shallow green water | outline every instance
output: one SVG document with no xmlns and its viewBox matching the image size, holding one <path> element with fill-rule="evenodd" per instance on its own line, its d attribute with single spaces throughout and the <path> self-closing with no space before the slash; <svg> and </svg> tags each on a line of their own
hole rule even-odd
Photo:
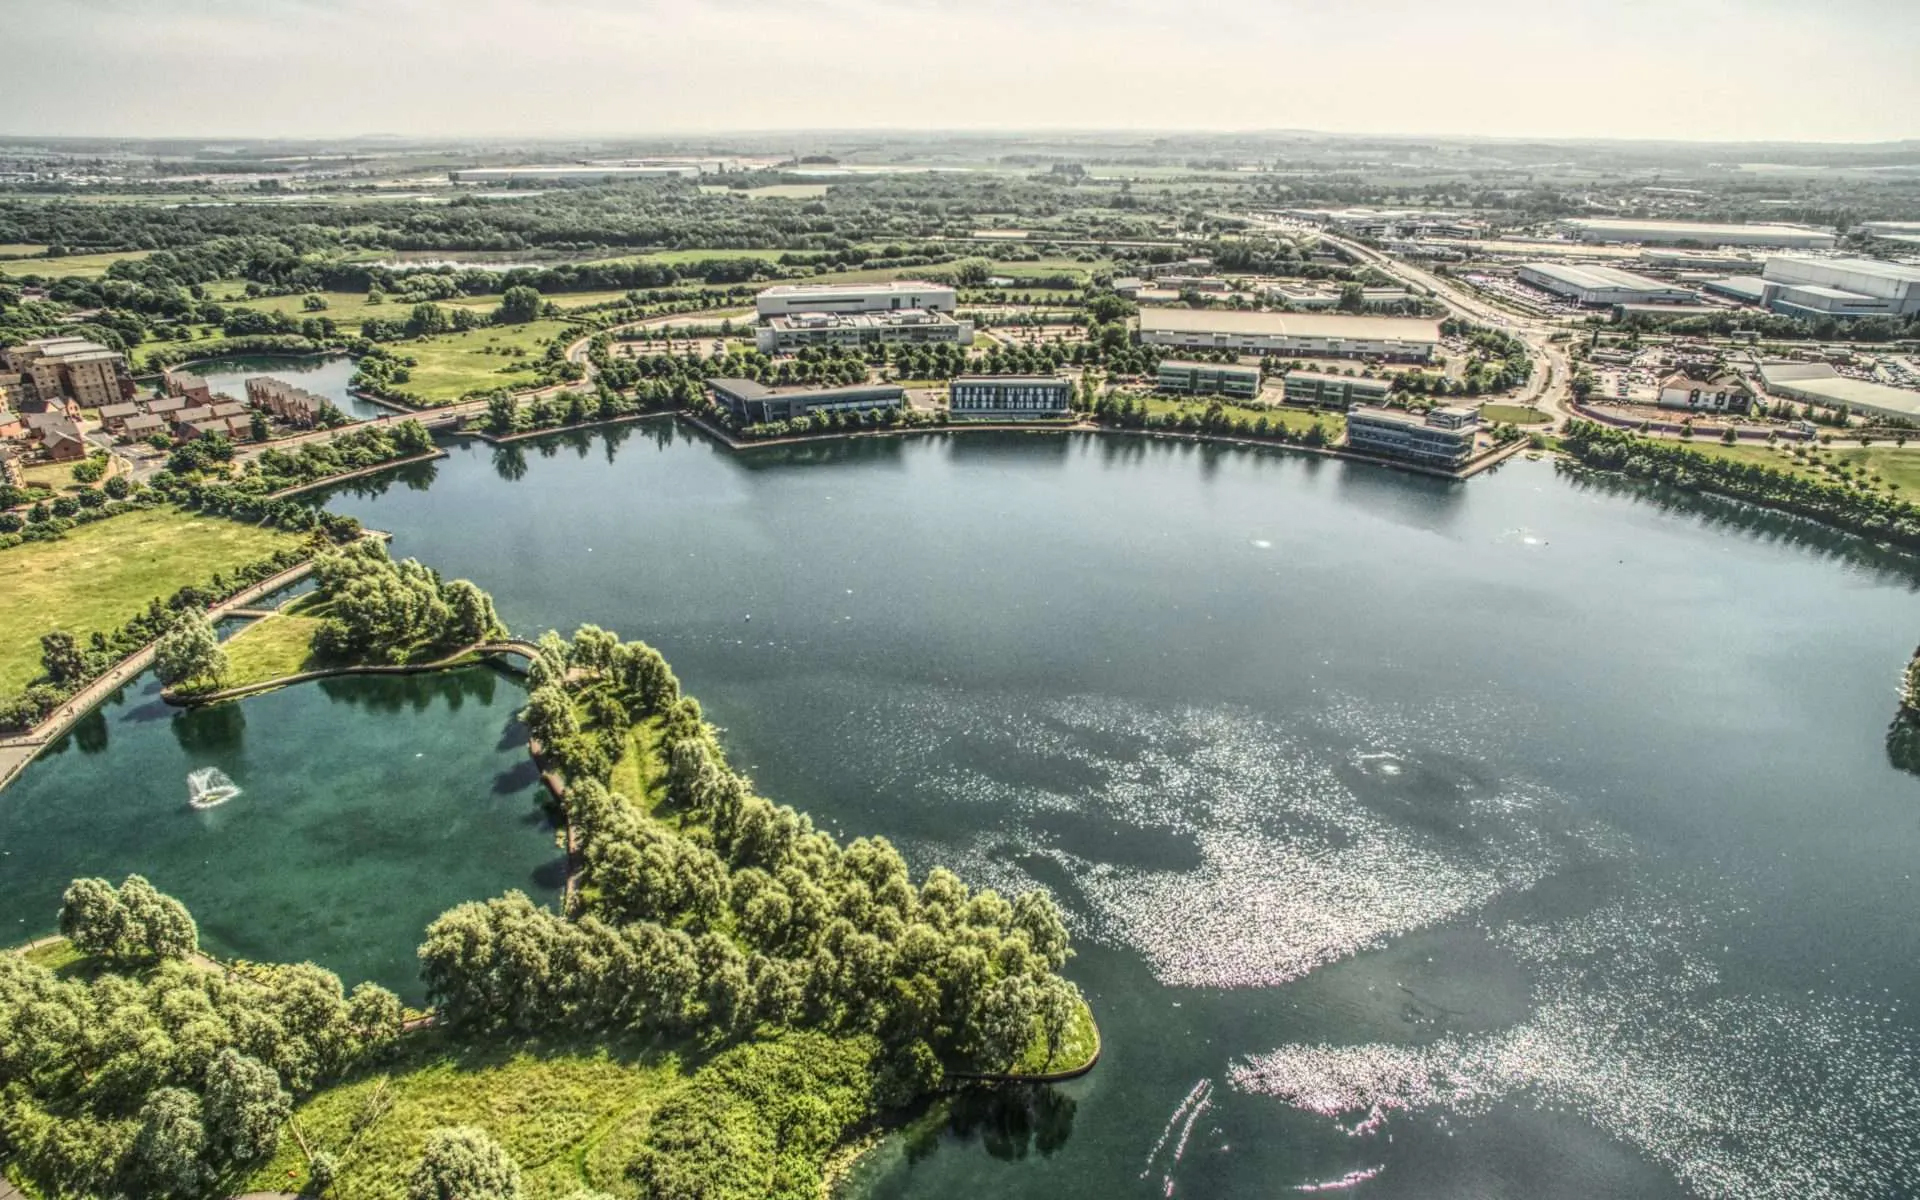
<svg viewBox="0 0 1920 1200">
<path fill-rule="evenodd" d="M 1069 967 L 1100 1013 L 1107 1058 L 1087 1079 L 891 1142 L 864 1164 L 853 1191 L 867 1197 L 1204 1197 L 1296 1194 L 1325 1185 L 1368 1197 L 1908 1196 L 1920 1191 L 1920 1062 L 1915 1029 L 1920 781 L 1889 766 L 1883 741 L 1896 678 L 1920 633 L 1913 564 L 1744 508 L 1576 483 L 1524 461 L 1464 486 L 1285 454 L 1075 435 L 972 435 L 728 453 L 659 423 L 504 447 L 460 446 L 449 460 L 334 500 L 446 574 L 481 580 L 517 632 L 591 621 L 659 644 L 763 790 L 845 835 L 885 833 L 921 868 L 944 861 L 980 885 L 1050 888 L 1072 915 L 1081 954 Z M 455 743 L 432 707 L 392 733 Z M 502 867 L 474 895 L 524 882 Z"/>
<path fill-rule="evenodd" d="M 183 713 L 163 703 L 149 674 L 90 717 L 0 795 L 0 920 L 10 942 L 52 931 L 62 889 L 73 876 L 142 874 L 189 905 L 198 919 L 203 944 L 223 955 L 263 960 L 313 960 L 341 973 L 348 983 L 373 978 L 417 1002 L 422 997 L 413 952 L 428 921 L 454 903 L 518 887 L 545 900 L 555 897 L 565 868 L 537 801 L 537 784 L 514 713 L 525 695 L 518 681 L 484 667 L 432 676 L 342 678 L 272 692 L 243 702 Z M 205 766 L 223 770 L 243 791 L 223 806 L 189 810 L 186 775 Z"/>
</svg>

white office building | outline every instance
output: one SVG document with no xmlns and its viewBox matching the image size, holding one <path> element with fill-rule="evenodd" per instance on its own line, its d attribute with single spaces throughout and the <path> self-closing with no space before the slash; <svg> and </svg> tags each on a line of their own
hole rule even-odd
<svg viewBox="0 0 1920 1200">
<path fill-rule="evenodd" d="M 764 319 L 756 329 L 756 346 L 761 352 L 771 354 L 796 351 L 808 346 L 834 346 L 848 348 L 864 348 L 882 344 L 934 345 L 949 344 L 966 347 L 973 342 L 972 322 L 957 320 L 947 313 L 918 309 L 841 314 L 803 312 Z"/>
<path fill-rule="evenodd" d="M 1029 418 L 1064 415 L 1070 410 L 1073 384 L 1069 379 L 1049 376 L 962 376 L 950 381 L 949 408 L 951 414 L 958 417 Z"/>
<path fill-rule="evenodd" d="M 904 280 L 876 284 L 836 285 L 809 284 L 777 285 L 761 291 L 755 301 L 759 319 L 810 313 L 821 313 L 845 315 L 922 310 L 933 312 L 953 313 L 957 307 L 954 287 L 925 282 Z"/>
<path fill-rule="evenodd" d="M 1432 319 L 1314 313 L 1278 313 L 1206 309 L 1142 308 L 1139 319 L 1141 344 L 1188 350 L 1229 350 L 1240 353 L 1319 357 L 1379 358 L 1388 360 L 1426 362 L 1432 359 L 1441 341 L 1439 323 Z"/>
</svg>

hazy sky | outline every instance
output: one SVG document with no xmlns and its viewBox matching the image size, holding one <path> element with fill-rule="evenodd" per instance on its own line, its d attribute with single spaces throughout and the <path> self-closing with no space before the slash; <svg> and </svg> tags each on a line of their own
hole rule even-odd
<svg viewBox="0 0 1920 1200">
<path fill-rule="evenodd" d="M 999 128 L 1306 129 L 1349 132 L 1710 139 L 1881 140 L 1920 136 L 1920 0 L 652 0 L 0 0 L 10 51 L 0 82 L 0 133 L 105 135 L 632 134 L 807 128 Z"/>
</svg>

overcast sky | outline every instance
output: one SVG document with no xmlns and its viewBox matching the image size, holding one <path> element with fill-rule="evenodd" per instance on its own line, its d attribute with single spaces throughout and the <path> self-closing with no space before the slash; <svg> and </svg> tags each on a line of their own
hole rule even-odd
<svg viewBox="0 0 1920 1200">
<path fill-rule="evenodd" d="M 1920 0 L 870 0 L 0 0 L 10 51 L 0 82 L 0 133 L 31 135 L 602 135 L 811 128 L 998 129 L 1308 129 L 1345 132 L 1708 139 L 1881 140 L 1920 136 Z"/>
</svg>

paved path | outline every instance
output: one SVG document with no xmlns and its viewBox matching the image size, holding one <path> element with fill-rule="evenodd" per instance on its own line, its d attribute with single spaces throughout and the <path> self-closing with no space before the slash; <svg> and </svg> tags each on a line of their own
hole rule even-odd
<svg viewBox="0 0 1920 1200">
<path fill-rule="evenodd" d="M 68 732 L 77 721 L 152 665 L 156 643 L 150 643 L 122 660 L 69 699 L 42 724 L 25 733 L 0 738 L 0 790 L 10 783 L 46 746 Z M 209 608 L 208 619 L 216 621 L 304 578 L 313 569 L 311 559 L 277 574 Z"/>
</svg>

